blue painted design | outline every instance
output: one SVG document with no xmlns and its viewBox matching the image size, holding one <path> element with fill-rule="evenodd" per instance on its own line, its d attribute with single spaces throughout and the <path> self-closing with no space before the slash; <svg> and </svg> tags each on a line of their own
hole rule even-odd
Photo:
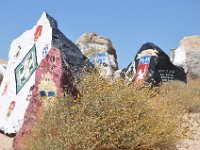
<svg viewBox="0 0 200 150">
<path fill-rule="evenodd" d="M 42 55 L 44 58 L 47 54 L 48 50 L 48 46 L 45 46 L 42 51 Z"/>
<path fill-rule="evenodd" d="M 139 61 L 139 64 L 149 64 L 150 62 L 151 56 L 142 56 Z"/>
<path fill-rule="evenodd" d="M 55 92 L 51 91 L 48 92 L 48 97 L 54 97 L 55 96 Z M 43 97 L 47 96 L 46 91 L 40 91 L 40 96 Z"/>
<path fill-rule="evenodd" d="M 46 96 L 46 91 L 40 91 L 40 96 L 42 97 Z"/>
<path fill-rule="evenodd" d="M 54 97 L 55 95 L 55 93 L 51 91 L 49 92 L 48 93 L 48 97 Z"/>
</svg>

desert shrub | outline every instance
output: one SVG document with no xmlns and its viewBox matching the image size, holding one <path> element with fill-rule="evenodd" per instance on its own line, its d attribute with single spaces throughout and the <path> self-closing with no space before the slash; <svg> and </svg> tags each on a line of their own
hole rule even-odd
<svg viewBox="0 0 200 150">
<path fill-rule="evenodd" d="M 196 80 L 192 80 L 185 84 L 181 82 L 176 81 L 174 82 L 170 82 L 165 84 L 158 90 L 160 95 L 162 96 L 166 96 L 170 99 L 175 99 L 173 100 L 179 101 L 180 104 L 185 107 L 185 110 L 190 113 L 196 113 L 200 112 L 200 81 Z"/>
<path fill-rule="evenodd" d="M 78 88 L 81 94 L 81 98 L 79 102 L 74 101 L 72 97 L 68 96 L 57 101 L 54 107 L 48 109 L 34 127 L 31 134 L 25 137 L 26 149 L 53 149 L 60 150 L 64 149 L 71 150 L 109 150 L 130 149 L 134 150 L 167 149 L 173 149 L 175 145 L 180 138 L 181 133 L 180 124 L 180 117 L 183 112 L 182 106 L 176 96 L 165 94 L 169 87 L 166 87 L 162 89 L 156 88 L 152 89 L 140 87 L 136 87 L 132 84 L 128 84 L 122 81 L 111 83 L 101 78 L 97 75 L 93 74 L 84 77 L 77 85 Z"/>
</svg>

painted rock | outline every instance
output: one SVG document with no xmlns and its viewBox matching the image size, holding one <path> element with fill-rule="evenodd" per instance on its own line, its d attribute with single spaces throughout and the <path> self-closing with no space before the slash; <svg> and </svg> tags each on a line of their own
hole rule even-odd
<svg viewBox="0 0 200 150">
<path fill-rule="evenodd" d="M 63 95 L 66 92 L 72 93 L 76 96 L 76 90 L 72 85 L 71 80 L 76 77 L 84 66 L 85 61 L 83 55 L 77 46 L 63 35 L 61 31 L 58 29 L 57 22 L 51 17 L 47 13 L 43 13 L 36 26 L 35 25 L 32 29 L 25 32 L 19 37 L 12 42 L 11 47 L 9 53 L 9 58 L 7 66 L 2 83 L 0 97 L 0 129 L 6 133 L 14 133 L 18 132 L 24 123 L 26 124 L 28 119 L 37 118 L 37 115 L 31 112 L 37 112 L 39 105 L 46 107 L 50 105 L 45 102 L 40 104 L 38 96 L 41 97 L 55 97 Z M 47 87 L 48 83 L 51 87 Z M 32 124 L 28 125 L 23 126 L 31 126 Z M 17 137 L 21 136 L 19 131 L 19 135 Z M 39 104 L 34 104 L 35 102 Z M 23 127 L 21 130 L 23 131 Z"/>
<path fill-rule="evenodd" d="M 116 52 L 112 45 L 112 42 L 108 39 L 100 36 L 94 33 L 84 33 L 84 34 L 80 36 L 76 43 L 78 47 L 79 47 L 81 51 L 89 60 L 92 65 L 97 69 L 101 76 L 111 78 L 114 76 L 114 72 L 119 69 L 118 68 L 117 57 Z"/>
<path fill-rule="evenodd" d="M 185 73 L 183 68 L 181 67 L 175 66 L 170 60 L 167 54 L 162 51 L 159 47 L 152 43 L 145 43 L 140 49 L 136 55 L 134 61 L 131 63 L 129 65 L 126 69 L 123 69 L 123 76 L 129 80 L 129 81 L 133 81 L 137 84 L 143 83 L 144 81 L 147 82 L 152 83 L 152 85 L 156 85 L 161 82 L 165 82 L 169 81 L 178 80 L 186 82 L 186 73 Z"/>
<path fill-rule="evenodd" d="M 200 36 L 188 36 L 190 37 L 185 37 L 181 40 L 180 45 L 177 49 L 172 49 L 172 61 L 175 65 L 180 66 L 184 68 L 185 72 L 187 72 L 188 79 L 199 79 L 200 77 Z"/>
</svg>

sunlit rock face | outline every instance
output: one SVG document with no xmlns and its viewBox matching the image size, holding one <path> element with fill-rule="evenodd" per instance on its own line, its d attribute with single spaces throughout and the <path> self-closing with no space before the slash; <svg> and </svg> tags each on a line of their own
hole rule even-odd
<svg viewBox="0 0 200 150">
<path fill-rule="evenodd" d="M 187 72 L 188 79 L 199 79 L 200 77 L 200 36 L 188 36 L 190 37 L 185 37 L 180 41 L 180 45 L 177 49 L 173 49 L 172 52 L 172 62 L 176 65 L 180 66 L 184 68 L 185 72 Z"/>
<path fill-rule="evenodd" d="M 48 106 L 48 104 L 41 105 L 40 97 L 57 97 L 65 95 L 66 92 L 71 93 L 75 98 L 77 93 L 76 88 L 74 88 L 71 82 L 82 70 L 85 64 L 84 56 L 76 45 L 64 36 L 58 28 L 57 23 L 53 18 L 46 13 L 43 13 L 37 24 L 30 30 L 28 30 L 12 42 L 9 53 L 9 58 L 0 90 L 0 130 L 2 130 L 6 133 L 17 133 L 25 122 L 26 125 L 28 119 L 31 125 L 34 121 L 30 122 L 31 118 L 37 118 L 37 110 L 39 106 Z M 47 88 L 48 82 L 51 88 Z M 22 133 L 25 130 L 21 129 Z"/>
<path fill-rule="evenodd" d="M 102 77 L 111 78 L 114 76 L 114 72 L 119 69 L 118 68 L 117 57 L 116 52 L 112 45 L 112 42 L 108 39 L 100 36 L 95 33 L 83 33 L 79 38 L 76 43 L 77 45 L 80 49 L 83 54 L 88 58 L 90 62 L 98 71 Z"/>
<path fill-rule="evenodd" d="M 4 81 L 9 80 L 9 84 L 14 86 L 8 86 L 4 95 L 2 96 L 3 100 L 1 103 L 2 112 L 0 118 L 0 126 L 3 131 L 9 133 L 17 133 L 13 143 L 13 149 L 26 149 L 22 139 L 25 136 L 30 133 L 30 130 L 42 114 L 43 110 L 46 110 L 53 106 L 56 99 L 70 93 L 74 98 L 78 98 L 78 91 L 73 85 L 74 78 L 78 77 L 80 73 L 84 71 L 85 63 L 84 56 L 76 45 L 64 36 L 58 28 L 56 21 L 46 13 L 43 13 L 36 26 L 23 34 L 12 43 L 9 59 L 9 67 L 10 73 L 6 73 L 11 76 Z M 13 98 L 8 99 L 8 94 Z M 14 72 L 14 75 L 11 73 Z"/>
<path fill-rule="evenodd" d="M 130 81 L 132 81 L 138 84 L 145 82 L 151 83 L 152 85 L 156 85 L 162 82 L 172 81 L 174 80 L 178 80 L 186 82 L 186 75 L 182 67 L 180 67 L 173 65 L 168 56 L 164 51 L 153 43 L 148 42 L 150 43 L 146 43 L 141 47 L 136 55 L 134 61 L 129 64 L 127 68 L 123 69 L 121 75 L 126 79 Z"/>
</svg>

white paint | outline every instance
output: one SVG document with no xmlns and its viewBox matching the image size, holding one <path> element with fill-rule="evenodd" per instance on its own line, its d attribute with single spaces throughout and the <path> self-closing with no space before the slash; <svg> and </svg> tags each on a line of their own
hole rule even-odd
<svg viewBox="0 0 200 150">
<path fill-rule="evenodd" d="M 178 65 L 176 66 L 180 66 L 184 68 L 185 72 L 187 72 L 186 61 L 186 51 L 184 47 L 182 46 L 181 46 L 177 48 L 174 52 L 173 64 Z"/>
<path fill-rule="evenodd" d="M 47 18 L 46 17 L 46 13 L 43 13 L 36 26 L 35 26 L 30 30 L 28 30 L 25 32 L 19 37 L 12 42 L 9 53 L 9 60 L 7 65 L 7 69 L 5 72 L 0 92 L 0 130 L 2 130 L 6 133 L 14 133 L 18 131 L 22 125 L 25 113 L 29 103 L 26 99 L 29 94 L 29 90 L 31 86 L 35 84 L 35 71 L 32 75 L 21 90 L 20 90 L 18 94 L 16 94 L 15 69 L 22 61 L 31 48 L 33 47 L 34 43 L 34 34 L 36 29 L 38 25 L 42 25 L 43 26 L 42 31 L 42 33 L 40 37 L 35 44 L 36 46 L 36 52 L 38 65 L 40 63 L 43 57 L 42 54 L 42 50 L 43 48 L 46 44 L 51 45 L 52 37 L 52 29 Z M 16 103 L 13 111 L 9 118 L 6 117 L 7 111 L 12 101 L 15 101 Z M 8 82 L 10 82 L 7 89 L 7 94 L 3 95 L 2 94 L 7 83 Z"/>
</svg>

